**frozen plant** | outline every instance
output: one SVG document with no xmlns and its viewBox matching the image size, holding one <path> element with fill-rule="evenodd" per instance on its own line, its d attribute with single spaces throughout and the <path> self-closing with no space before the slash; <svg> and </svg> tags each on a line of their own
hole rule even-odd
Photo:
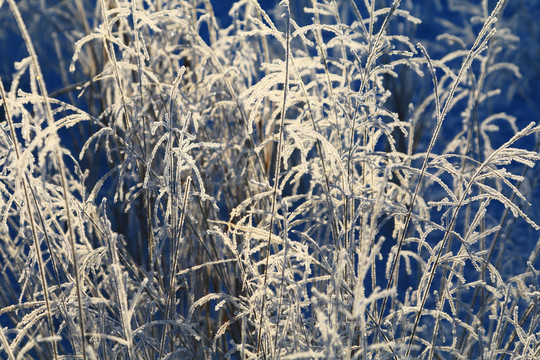
<svg viewBox="0 0 540 360">
<path fill-rule="evenodd" d="M 68 1 L 0 0 L 1 34 L 18 34 L 24 45 L 0 76 L 0 177 L 0 277 L 0 353 L 2 358 L 155 359 L 469 359 L 532 359 L 540 357 L 538 212 L 534 207 L 540 129 L 523 108 L 534 71 L 517 52 L 519 40 L 535 47 L 536 43 L 524 38 L 520 20 L 525 12 L 539 14 L 540 6 L 503 1 L 444 1 L 316 0 L 278 3 L 271 11 L 255 0 L 235 1 L 226 16 L 217 13 L 209 0 Z"/>
</svg>

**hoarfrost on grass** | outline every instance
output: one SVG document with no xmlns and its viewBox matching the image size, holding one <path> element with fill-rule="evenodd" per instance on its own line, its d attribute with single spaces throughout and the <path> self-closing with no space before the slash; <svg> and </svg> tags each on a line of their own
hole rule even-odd
<svg viewBox="0 0 540 360">
<path fill-rule="evenodd" d="M 540 11 L 538 6 L 499 1 L 435 3 L 420 7 L 409 1 L 313 1 L 291 12 L 289 1 L 282 1 L 272 13 L 255 1 L 237 1 L 230 7 L 231 24 L 222 28 L 210 1 L 140 1 L 43 4 L 37 0 L 9 1 L 0 15 L 1 26 L 21 33 L 29 56 L 21 55 L 0 80 L 0 107 L 5 118 L 0 135 L 0 258 L 3 289 L 0 304 L 0 355 L 9 358 L 186 358 L 200 359 L 243 358 L 439 358 L 503 357 L 538 358 L 538 260 L 540 242 L 528 246 L 527 238 L 537 238 L 538 214 L 534 209 L 539 128 L 516 105 L 516 96 L 533 103 L 523 83 L 534 77 L 534 66 L 522 66 L 537 45 L 524 35 L 517 42 L 527 18 Z M 438 34 L 423 34 L 425 23 Z"/>
</svg>

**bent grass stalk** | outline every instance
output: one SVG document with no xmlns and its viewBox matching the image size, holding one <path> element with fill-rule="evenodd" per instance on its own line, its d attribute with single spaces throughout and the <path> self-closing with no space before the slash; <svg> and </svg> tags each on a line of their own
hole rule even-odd
<svg viewBox="0 0 540 360">
<path fill-rule="evenodd" d="M 86 348 L 84 314 L 82 307 L 82 293 L 79 276 L 78 267 L 78 263 L 75 245 L 75 236 L 73 230 L 70 207 L 69 204 L 65 170 L 63 159 L 60 150 L 56 148 L 55 156 L 58 164 L 63 192 L 69 236 L 69 240 L 71 247 L 75 282 L 76 286 L 79 318 L 81 349 L 83 360 L 86 360 Z M 48 99 L 48 95 L 44 80 L 43 74 L 39 65 L 35 51 L 19 10 L 14 0 L 8 0 L 11 10 L 14 15 L 24 40 L 27 49 L 30 55 L 39 86 L 44 100 L 48 125 L 52 129 L 51 136 L 53 138 L 48 141 L 60 142 L 56 130 L 56 126 L 52 112 L 51 105 Z M 15 132 L 11 134 L 15 137 Z M 39 251 L 37 247 L 35 251 Z M 45 287 L 44 291 L 47 291 Z"/>
<path fill-rule="evenodd" d="M 437 124 L 430 141 L 430 143 L 426 152 L 420 173 L 404 224 L 404 226 L 398 244 L 396 254 L 392 263 L 387 289 L 391 288 L 395 275 L 395 271 L 407 233 L 412 214 L 413 208 L 416 202 L 429 161 L 430 156 L 443 124 L 444 120 L 452 102 L 454 95 L 459 84 L 462 80 L 464 74 L 475 58 L 478 53 L 484 50 L 484 46 L 490 37 L 494 35 L 494 30 L 488 32 L 488 30 L 496 19 L 496 17 L 502 10 L 505 0 L 499 0 L 497 5 L 488 19 L 484 24 L 475 42 L 464 61 L 450 90 L 444 105 L 441 111 L 437 79 L 433 65 L 424 47 L 420 44 L 417 45 L 425 57 L 431 74 L 434 87 L 434 97 L 436 109 Z M 379 315 L 379 323 L 382 319 L 387 299 L 386 297 L 383 301 Z"/>
</svg>

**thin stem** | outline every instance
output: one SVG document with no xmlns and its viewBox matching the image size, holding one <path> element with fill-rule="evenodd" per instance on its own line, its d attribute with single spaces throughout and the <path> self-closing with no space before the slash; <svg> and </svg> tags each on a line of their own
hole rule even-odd
<svg viewBox="0 0 540 360">
<path fill-rule="evenodd" d="M 283 149 L 284 127 L 285 114 L 287 109 L 286 105 L 289 82 L 289 68 L 290 46 L 290 13 L 289 6 L 287 3 L 286 12 L 286 33 L 285 76 L 283 94 L 283 100 L 281 114 L 279 138 L 277 149 L 272 202 L 271 213 L 271 218 L 269 226 L 268 237 L 266 249 L 266 255 L 265 270 L 263 286 L 263 297 L 261 307 L 258 335 L 257 348 L 257 356 L 259 356 L 261 347 L 262 333 L 262 326 L 264 315 L 266 296 L 266 292 L 268 277 L 268 271 L 270 254 L 271 240 L 273 232 L 273 227 L 275 219 L 276 206 L 282 153 Z"/>
</svg>

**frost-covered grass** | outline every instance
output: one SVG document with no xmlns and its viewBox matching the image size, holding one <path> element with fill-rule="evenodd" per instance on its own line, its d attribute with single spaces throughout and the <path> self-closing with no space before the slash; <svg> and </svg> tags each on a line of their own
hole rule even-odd
<svg viewBox="0 0 540 360">
<path fill-rule="evenodd" d="M 539 211 L 535 208 L 539 131 L 525 107 L 536 70 L 526 62 L 539 46 L 521 32 L 540 7 L 502 1 L 427 1 L 323 0 L 284 2 L 268 13 L 254 0 L 240 0 L 232 5 L 230 26 L 215 15 L 209 0 L 56 1 L 0 0 L 0 33 L 17 34 L 24 46 L 9 75 L 0 79 L 1 128 L 0 137 L 0 358 L 87 359 L 507 359 L 540 358 Z"/>
</svg>

